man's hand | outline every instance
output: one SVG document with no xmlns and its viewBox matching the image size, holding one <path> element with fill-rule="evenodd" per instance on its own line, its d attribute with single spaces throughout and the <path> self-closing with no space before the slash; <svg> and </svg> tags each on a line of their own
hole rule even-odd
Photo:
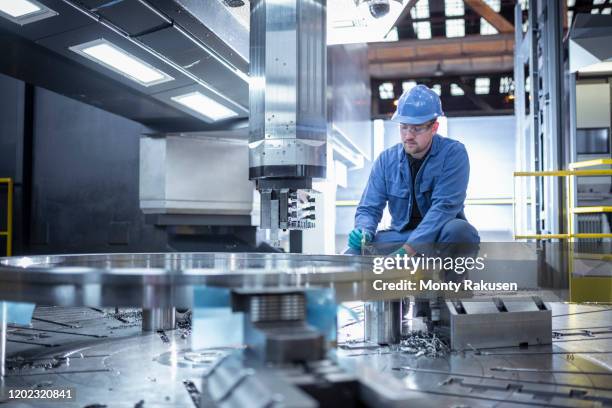
<svg viewBox="0 0 612 408">
<path fill-rule="evenodd" d="M 352 249 L 359 251 L 362 249 L 362 243 L 368 243 L 372 241 L 372 235 L 366 231 L 356 228 L 350 232 L 348 240 L 348 246 Z"/>
</svg>

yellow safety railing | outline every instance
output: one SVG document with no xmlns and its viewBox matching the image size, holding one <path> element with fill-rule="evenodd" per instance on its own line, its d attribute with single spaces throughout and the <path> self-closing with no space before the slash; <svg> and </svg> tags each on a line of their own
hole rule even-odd
<svg viewBox="0 0 612 408">
<path fill-rule="evenodd" d="M 584 207 L 574 206 L 574 193 L 575 177 L 586 176 L 612 176 L 612 169 L 593 169 L 583 170 L 586 168 L 601 165 L 612 165 L 612 159 L 596 159 L 580 162 L 570 163 L 569 170 L 514 172 L 514 177 L 566 177 L 567 185 L 567 204 L 566 208 L 567 218 L 567 233 L 561 234 L 537 234 L 525 235 L 515 234 L 514 239 L 534 239 L 538 240 L 547 239 L 567 239 L 572 241 L 576 238 L 612 238 L 612 234 L 608 233 L 575 233 L 574 216 L 576 214 L 612 212 L 612 206 L 594 206 Z"/>
<path fill-rule="evenodd" d="M 13 201 L 13 180 L 10 178 L 0 178 L 0 184 L 6 184 L 8 189 L 7 194 L 7 229 L 4 231 L 0 231 L 0 236 L 6 236 L 6 255 L 11 257 L 12 253 L 12 223 Z"/>
<path fill-rule="evenodd" d="M 575 231 L 574 215 L 579 214 L 587 214 L 612 212 L 612 206 L 575 206 L 575 191 L 576 177 L 585 176 L 605 176 L 612 175 L 612 169 L 593 169 L 583 170 L 585 168 L 603 165 L 612 165 L 612 159 L 598 159 L 579 162 L 570 163 L 569 170 L 530 172 L 515 172 L 514 177 L 541 176 L 566 177 L 567 197 L 566 195 L 567 233 L 559 234 L 514 235 L 514 239 L 533 239 L 537 240 L 548 239 L 566 239 L 571 243 L 577 238 L 612 238 L 612 233 L 580 233 Z M 570 301 L 577 302 L 590 301 L 612 303 L 612 278 L 607 276 L 588 276 L 582 277 L 573 275 L 576 260 L 594 260 L 606 262 L 612 262 L 612 256 L 606 254 L 574 253 L 574 247 L 572 243 L 567 251 L 568 257 L 568 264 Z"/>
</svg>

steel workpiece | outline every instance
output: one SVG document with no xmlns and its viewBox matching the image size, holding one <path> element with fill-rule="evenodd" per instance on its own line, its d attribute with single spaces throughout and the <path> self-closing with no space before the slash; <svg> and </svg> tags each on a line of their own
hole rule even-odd
<svg viewBox="0 0 612 408">
<path fill-rule="evenodd" d="M 173 306 L 178 307 L 191 307 L 193 298 L 193 287 L 201 285 L 228 288 L 299 287 L 334 287 L 338 301 L 366 299 L 370 297 L 385 296 L 384 293 L 372 294 L 370 282 L 378 276 L 372 273 L 372 258 L 366 256 L 236 253 L 124 253 L 118 254 L 57 255 L 0 258 L 0 300 L 32 302 L 62 306 L 116 306 L 153 308 Z"/>
</svg>

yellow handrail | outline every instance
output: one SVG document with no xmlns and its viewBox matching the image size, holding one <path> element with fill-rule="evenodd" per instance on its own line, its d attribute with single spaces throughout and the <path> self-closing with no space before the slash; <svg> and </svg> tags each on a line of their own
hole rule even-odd
<svg viewBox="0 0 612 408">
<path fill-rule="evenodd" d="M 11 257 L 12 253 L 12 228 L 13 196 L 13 180 L 10 178 L 0 178 L 0 184 L 7 184 L 8 189 L 7 196 L 7 231 L 0 231 L 0 236 L 6 236 L 6 255 Z"/>
</svg>

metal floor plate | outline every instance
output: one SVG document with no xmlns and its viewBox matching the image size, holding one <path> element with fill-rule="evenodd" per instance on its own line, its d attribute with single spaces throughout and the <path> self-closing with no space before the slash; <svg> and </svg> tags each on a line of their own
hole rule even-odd
<svg viewBox="0 0 612 408">
<path fill-rule="evenodd" d="M 130 312 L 114 317 L 113 313 L 85 308 L 38 308 L 35 317 L 45 319 L 33 321 L 33 329 L 10 328 L 8 348 L 9 365 L 14 367 L 2 383 L 2 401 L 6 407 L 194 407 L 203 374 L 215 360 L 229 351 L 222 349 L 191 351 L 189 333 L 181 330 L 142 334 L 136 312 Z M 393 383 L 400 387 L 405 400 L 401 406 L 434 407 L 506 407 L 527 406 L 592 407 L 612 405 L 612 332 L 612 307 L 551 304 L 553 311 L 553 331 L 566 334 L 555 337 L 553 346 L 495 349 L 456 353 L 440 358 L 419 357 L 382 347 L 336 351 L 340 363 L 360 371 L 370 371 L 387 375 L 379 384 L 382 389 L 391 389 Z M 71 402 L 7 402 L 6 395 L 8 388 L 72 388 L 76 389 L 76 400 Z"/>
</svg>

